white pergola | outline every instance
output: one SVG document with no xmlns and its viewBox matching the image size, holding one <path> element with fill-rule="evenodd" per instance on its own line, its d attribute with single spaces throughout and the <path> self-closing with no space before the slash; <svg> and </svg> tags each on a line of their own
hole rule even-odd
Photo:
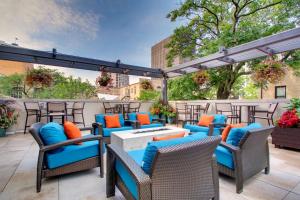
<svg viewBox="0 0 300 200">
<path fill-rule="evenodd" d="M 300 49 L 300 27 L 295 28 L 266 37 L 247 43 L 234 47 L 226 49 L 226 47 L 219 52 L 184 63 L 164 70 L 166 76 L 170 78 L 198 71 L 202 69 L 214 68 L 250 60 L 267 56 L 297 49 Z"/>
</svg>

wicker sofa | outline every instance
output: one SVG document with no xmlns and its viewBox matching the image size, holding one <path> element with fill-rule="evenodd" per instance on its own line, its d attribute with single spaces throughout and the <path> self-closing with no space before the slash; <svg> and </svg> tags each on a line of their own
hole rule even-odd
<svg viewBox="0 0 300 200">
<path fill-rule="evenodd" d="M 153 160 L 151 170 L 149 174 L 144 171 L 139 163 L 130 154 L 119 147 L 115 145 L 108 145 L 107 150 L 107 174 L 106 189 L 107 197 L 111 197 L 115 195 L 115 187 L 117 187 L 127 199 L 133 199 L 148 200 L 153 199 L 157 200 L 170 199 L 219 199 L 219 184 L 217 166 L 213 153 L 221 138 L 217 136 L 209 137 L 192 142 L 170 146 L 158 149 Z M 123 173 L 128 173 L 126 180 L 117 167 L 121 165 L 124 169 Z M 134 195 L 132 191 L 133 186 L 135 188 Z M 131 184 L 127 182 L 131 178 Z"/>
<path fill-rule="evenodd" d="M 45 178 L 71 173 L 84 170 L 100 167 L 100 176 L 102 179 L 104 175 L 103 166 L 104 162 L 103 157 L 103 143 L 101 135 L 90 135 L 75 139 L 71 139 L 58 143 L 49 145 L 45 145 L 40 135 L 40 129 L 46 124 L 41 122 L 33 124 L 30 128 L 29 131 L 39 146 L 39 152 L 37 166 L 36 191 L 40 192 L 41 189 L 42 179 Z M 90 130 L 92 134 L 95 127 L 93 124 L 94 128 L 81 128 L 80 131 Z M 90 152 L 91 156 L 89 157 L 85 152 Z M 52 159 L 51 160 L 52 164 L 50 167 L 50 154 Z M 82 142 L 82 145 L 73 145 L 79 143 Z M 61 148 L 65 148 L 62 151 Z M 63 156 L 66 159 L 62 159 Z M 88 149 L 88 151 L 84 150 Z M 77 157 L 75 156 L 80 155 Z"/>
<path fill-rule="evenodd" d="M 98 127 L 94 130 L 97 132 L 95 133 L 100 135 L 103 137 L 103 141 L 107 144 L 110 144 L 110 138 L 111 132 L 116 131 L 120 131 L 136 129 L 138 125 L 137 126 L 137 121 L 128 120 L 124 120 L 124 118 L 122 114 L 119 114 L 118 113 L 121 126 L 120 128 L 108 128 L 104 125 L 106 124 L 105 120 L 105 116 L 108 115 L 116 115 L 114 114 L 96 114 L 95 117 L 95 121 L 97 121 L 93 124 Z"/>
<path fill-rule="evenodd" d="M 228 176 L 235 178 L 236 186 L 236 192 L 240 194 L 243 190 L 243 185 L 244 181 L 260 172 L 264 170 L 265 174 L 268 174 L 270 169 L 268 140 L 267 139 L 274 129 L 274 127 L 267 127 L 258 129 L 248 130 L 244 136 L 242 137 L 237 146 L 221 141 L 215 152 L 217 159 L 219 172 Z"/>
<path fill-rule="evenodd" d="M 135 128 L 141 129 L 146 128 L 150 128 L 161 127 L 165 126 L 166 122 L 164 119 L 161 119 L 153 115 L 149 112 L 131 112 L 133 113 L 128 113 L 128 119 L 131 121 L 133 121 L 137 123 L 137 127 Z M 150 124 L 148 125 L 141 125 L 139 121 L 137 119 L 137 114 L 140 114 L 138 113 L 144 114 L 148 114 L 150 120 Z"/>
</svg>

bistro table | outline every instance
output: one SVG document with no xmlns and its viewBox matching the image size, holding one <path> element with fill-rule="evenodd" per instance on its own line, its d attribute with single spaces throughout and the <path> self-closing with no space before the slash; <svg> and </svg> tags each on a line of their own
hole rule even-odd
<svg viewBox="0 0 300 200">
<path fill-rule="evenodd" d="M 239 113 L 239 123 L 242 123 L 242 108 L 245 107 L 246 107 L 247 111 L 247 119 L 246 123 L 250 124 L 251 122 L 252 124 L 252 116 L 254 115 L 256 107 L 260 105 L 257 103 L 232 103 L 231 105 L 233 106 L 234 110 L 238 111 Z"/>
<path fill-rule="evenodd" d="M 131 102 L 118 102 L 117 104 L 116 102 L 116 107 L 122 108 L 121 109 L 121 113 L 123 114 L 124 120 L 126 117 L 126 109 L 127 107 L 127 111 L 128 111 L 130 103 Z"/>
</svg>

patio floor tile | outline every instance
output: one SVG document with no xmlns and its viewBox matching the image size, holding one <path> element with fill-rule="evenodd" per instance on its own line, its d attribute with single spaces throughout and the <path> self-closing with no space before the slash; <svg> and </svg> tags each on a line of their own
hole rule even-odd
<svg viewBox="0 0 300 200">
<path fill-rule="evenodd" d="M 38 153 L 38 147 L 30 135 L 18 134 L 6 137 L 0 139 L 0 192 L 0 199 L 7 200 L 96 200 L 106 199 L 105 188 L 105 178 L 101 179 L 99 176 L 99 168 L 94 169 L 67 175 L 56 178 L 47 179 L 43 181 L 41 193 L 35 193 L 36 183 L 36 161 Z M 234 179 L 220 175 L 220 200 L 282 200 L 280 199 L 292 200 L 300 199 L 300 159 L 299 152 L 273 148 L 271 144 L 270 148 L 271 158 L 271 171 L 269 175 L 261 173 L 246 181 L 244 188 L 243 193 L 239 194 L 235 193 L 235 183 Z M 108 199 L 115 200 L 125 200 L 120 192 L 116 189 L 116 196 Z"/>
</svg>

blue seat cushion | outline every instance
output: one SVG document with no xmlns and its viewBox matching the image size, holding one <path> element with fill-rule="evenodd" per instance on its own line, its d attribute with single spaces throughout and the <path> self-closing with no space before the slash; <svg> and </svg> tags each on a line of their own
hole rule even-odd
<svg viewBox="0 0 300 200">
<path fill-rule="evenodd" d="M 129 191 L 134 197 L 136 199 L 138 199 L 138 191 L 136 183 L 134 179 L 124 165 L 117 158 L 116 163 L 116 170 L 118 174 L 126 186 Z M 141 150 L 136 150 L 127 152 L 131 158 L 133 158 L 137 164 L 141 166 L 144 153 L 145 150 L 143 149 Z"/>
<path fill-rule="evenodd" d="M 146 172 L 144 173 L 150 174 L 153 160 L 154 159 L 157 152 L 160 148 L 172 146 L 176 145 L 181 144 L 187 143 L 195 141 L 200 140 L 207 137 L 206 135 L 202 134 L 193 134 L 182 138 L 178 138 L 169 140 L 157 141 L 154 142 L 154 141 L 148 143 L 143 157 L 143 162 L 142 169 Z"/>
<path fill-rule="evenodd" d="M 111 133 L 111 132 L 120 131 L 131 130 L 134 128 L 130 126 L 122 126 L 124 127 L 116 128 L 103 128 L 103 136 L 108 137 L 110 137 Z"/>
<path fill-rule="evenodd" d="M 65 146 L 64 150 L 56 153 L 47 153 L 46 155 L 46 159 L 48 167 L 48 168 L 52 169 L 82 160 L 99 155 L 98 142 L 99 141 L 86 141 L 88 142 L 84 142 L 80 145 L 71 145 Z"/>
<path fill-rule="evenodd" d="M 250 130 L 262 128 L 262 125 L 258 123 L 253 123 L 245 127 L 237 128 L 232 128 L 230 131 L 226 140 L 226 143 L 236 146 L 238 146 L 238 145 L 240 141 L 246 133 Z"/>
<path fill-rule="evenodd" d="M 114 114 L 98 114 L 94 117 L 96 118 L 96 122 L 101 123 L 103 128 L 104 128 L 106 127 L 105 118 L 106 115 L 116 115 Z M 123 116 L 122 114 L 118 114 L 119 116 L 120 125 L 123 127 L 125 125 L 125 121 Z"/>
<path fill-rule="evenodd" d="M 60 124 L 53 122 L 49 122 L 51 123 L 48 123 L 41 128 L 39 132 L 40 136 L 43 141 L 45 145 L 49 145 L 59 143 L 67 140 L 67 138 L 64 132 L 64 128 Z M 53 151 L 55 152 L 63 150 L 64 146 L 60 148 Z"/>
<path fill-rule="evenodd" d="M 163 124 L 159 123 L 152 123 L 154 124 L 145 125 L 141 125 L 142 130 L 144 128 L 152 128 L 159 127 L 163 127 Z"/>
<path fill-rule="evenodd" d="M 184 128 L 187 129 L 191 130 L 189 131 L 193 133 L 198 132 L 205 132 L 207 135 L 209 132 L 209 127 L 200 126 L 196 125 L 188 124 L 189 123 L 185 124 Z M 214 128 L 213 135 L 220 135 L 220 128 Z"/>
<path fill-rule="evenodd" d="M 137 113 L 128 113 L 128 119 L 131 121 L 136 121 L 137 119 L 137 114 L 148 114 L 149 116 L 150 123 L 152 123 L 152 121 L 154 117 L 150 112 L 141 112 Z"/>
<path fill-rule="evenodd" d="M 227 119 L 226 115 L 218 114 L 214 114 L 214 118 L 213 123 L 220 124 L 226 124 Z M 214 127 L 219 127 L 217 128 L 223 127 L 221 125 L 217 125 Z"/>
<path fill-rule="evenodd" d="M 215 153 L 217 160 L 218 163 L 223 165 L 231 169 L 234 169 L 234 165 L 232 153 L 227 149 L 219 145 L 216 149 L 215 152 Z"/>
</svg>

